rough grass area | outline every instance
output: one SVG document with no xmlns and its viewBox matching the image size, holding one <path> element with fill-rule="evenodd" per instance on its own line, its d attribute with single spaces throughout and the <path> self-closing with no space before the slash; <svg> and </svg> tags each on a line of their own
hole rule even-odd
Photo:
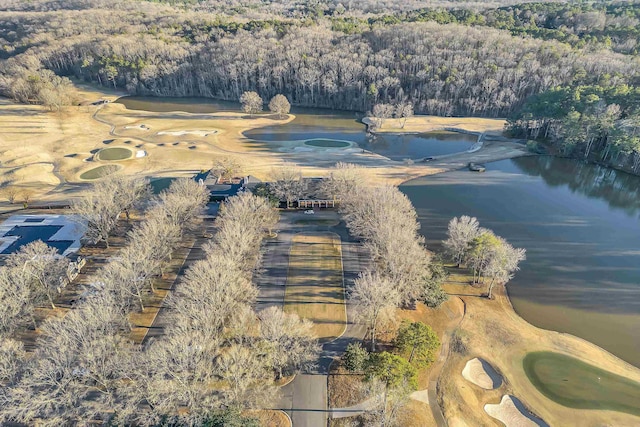
<svg viewBox="0 0 640 427">
<path fill-rule="evenodd" d="M 583 362 L 572 357 L 552 352 L 534 352 L 526 355 L 523 360 L 523 367 L 528 377 L 538 390 L 550 399 L 565 406 L 583 409 L 601 409 L 625 412 L 640 416 L 640 383 L 628 379 Z"/>
<path fill-rule="evenodd" d="M 346 326 L 346 318 L 342 266 L 341 241 L 339 237 L 333 233 L 303 233 L 293 236 L 289 259 L 289 267 L 285 293 L 285 312 L 296 313 L 302 317 L 313 321 L 315 332 L 319 338 L 334 338 L 339 336 L 343 333 Z"/>
</svg>

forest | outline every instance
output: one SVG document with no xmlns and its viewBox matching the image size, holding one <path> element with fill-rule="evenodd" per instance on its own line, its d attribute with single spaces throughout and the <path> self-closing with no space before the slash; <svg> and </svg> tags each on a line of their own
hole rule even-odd
<svg viewBox="0 0 640 427">
<path fill-rule="evenodd" d="M 540 140 L 557 153 L 596 160 L 638 173 L 640 166 L 640 140 L 638 134 L 638 90 L 640 63 L 636 46 L 640 24 L 640 2 L 556 2 L 481 4 L 474 2 L 416 2 L 407 4 L 370 2 L 342 3 L 313 1 L 281 2 L 271 8 L 256 2 L 237 4 L 211 1 L 175 2 L 126 2 L 118 0 L 93 0 L 88 2 L 35 0 L 31 2 L 10 2 L 0 9 L 0 93 L 20 101 L 42 103 L 52 108 L 73 104 L 71 79 L 122 89 L 132 94 L 159 96 L 201 96 L 236 101 L 244 91 L 257 91 L 265 100 L 282 93 L 295 105 L 334 108 L 368 112 L 379 103 L 412 103 L 415 113 L 448 116 L 510 117 L 510 130 L 516 135 Z"/>
</svg>

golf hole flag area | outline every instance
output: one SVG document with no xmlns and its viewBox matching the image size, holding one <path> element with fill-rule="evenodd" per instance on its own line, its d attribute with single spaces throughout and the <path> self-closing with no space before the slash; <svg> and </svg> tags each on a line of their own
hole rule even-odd
<svg viewBox="0 0 640 427">
<path fill-rule="evenodd" d="M 69 215 L 14 215 L 5 220 L 0 226 L 0 254 L 7 255 L 19 251 L 21 247 L 37 240 L 41 240 L 48 245 L 57 249 L 58 253 L 65 256 L 78 251 L 82 245 L 80 241 L 86 230 L 86 226 Z"/>
<path fill-rule="evenodd" d="M 335 234 L 327 232 L 322 233 L 301 233 L 293 236 L 289 259 L 289 265 L 286 285 L 284 311 L 294 313 L 313 322 L 316 335 L 322 339 L 331 339 L 340 336 L 346 328 L 346 311 L 344 295 L 342 258 L 340 237 Z"/>
</svg>

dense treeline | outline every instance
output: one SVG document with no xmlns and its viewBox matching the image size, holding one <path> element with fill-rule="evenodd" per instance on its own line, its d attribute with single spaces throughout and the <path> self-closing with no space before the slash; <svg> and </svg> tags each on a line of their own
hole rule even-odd
<svg viewBox="0 0 640 427">
<path fill-rule="evenodd" d="M 516 135 L 545 141 L 557 152 L 562 155 L 594 160 L 640 173 L 640 88 L 623 85 L 610 85 L 603 81 L 602 85 L 589 85 L 573 87 L 558 87 L 544 93 L 529 98 L 523 108 L 509 120 L 509 128 Z"/>
<path fill-rule="evenodd" d="M 405 22 L 422 22 L 433 21 L 441 24 L 456 23 L 472 26 L 486 26 L 510 31 L 514 35 L 525 35 L 547 40 L 557 40 L 579 48 L 591 45 L 596 45 L 624 53 L 638 53 L 638 38 L 640 34 L 640 4 L 636 2 L 603 2 L 599 3 L 589 2 L 536 2 L 479 11 L 459 8 L 454 9 L 434 8 L 409 11 L 366 18 L 345 17 L 334 14 L 331 19 L 334 29 L 350 33 L 363 32 L 378 24 L 395 24 Z"/>
<path fill-rule="evenodd" d="M 563 154 L 594 158 L 638 172 L 640 158 L 634 122 L 640 65 L 636 52 L 640 4 L 635 2 L 605 3 L 531 3 L 492 9 L 432 9 L 406 10 L 392 5 L 384 12 L 364 13 L 367 7 L 343 6 L 329 2 L 291 2 L 268 12 L 262 7 L 233 10 L 227 14 L 206 12 L 220 6 L 214 1 L 176 7 L 159 3 L 95 0 L 91 2 L 37 1 L 23 6 L 40 13 L 13 11 L 0 13 L 0 55 L 8 60 L 0 62 L 0 93 L 24 102 L 41 103 L 55 109 L 74 101 L 67 76 L 140 95 L 173 96 L 203 96 L 236 101 L 245 91 L 255 91 L 265 100 L 282 93 L 295 105 L 368 111 L 376 104 L 411 104 L 416 114 L 513 117 L 512 129 L 523 136 L 548 138 L 553 144 L 561 144 Z M 558 99 L 558 93 L 573 94 L 584 92 L 586 88 L 600 98 L 587 107 Z M 616 125 L 590 124 L 609 116 Z M 591 107 L 612 107 L 604 116 Z M 535 107 L 555 102 L 553 109 Z M 557 106 L 562 105 L 562 117 L 558 117 Z"/>
</svg>

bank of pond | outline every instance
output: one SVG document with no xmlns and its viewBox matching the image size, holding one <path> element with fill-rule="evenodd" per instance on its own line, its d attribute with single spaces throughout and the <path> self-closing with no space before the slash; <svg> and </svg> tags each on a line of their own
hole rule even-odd
<svg viewBox="0 0 640 427">
<path fill-rule="evenodd" d="M 515 309 L 524 319 L 538 327 L 570 333 L 591 341 L 636 366 L 640 366 L 640 341 L 637 334 L 640 324 L 640 255 L 637 245 L 640 234 L 640 177 L 580 161 L 544 156 L 533 156 L 488 163 L 484 174 L 461 170 L 412 180 L 400 186 L 416 207 L 424 235 L 430 248 L 439 250 L 449 221 L 453 216 L 468 215 L 477 217 L 481 224 L 507 239 L 515 246 L 527 248 L 527 259 L 507 288 Z M 343 141 L 397 160 L 416 159 L 468 149 L 475 141 L 475 136 L 455 133 L 433 133 L 417 135 L 379 135 L 377 140 L 369 140 L 358 115 L 350 112 L 294 108 L 295 120 L 286 124 L 269 126 L 245 132 L 246 140 L 258 148 L 273 148 L 289 141 L 297 141 L 330 149 L 340 149 Z M 131 98 L 126 96 L 118 101 L 130 108 L 158 111 L 212 112 L 239 109 L 238 104 L 196 99 Z"/>
</svg>

